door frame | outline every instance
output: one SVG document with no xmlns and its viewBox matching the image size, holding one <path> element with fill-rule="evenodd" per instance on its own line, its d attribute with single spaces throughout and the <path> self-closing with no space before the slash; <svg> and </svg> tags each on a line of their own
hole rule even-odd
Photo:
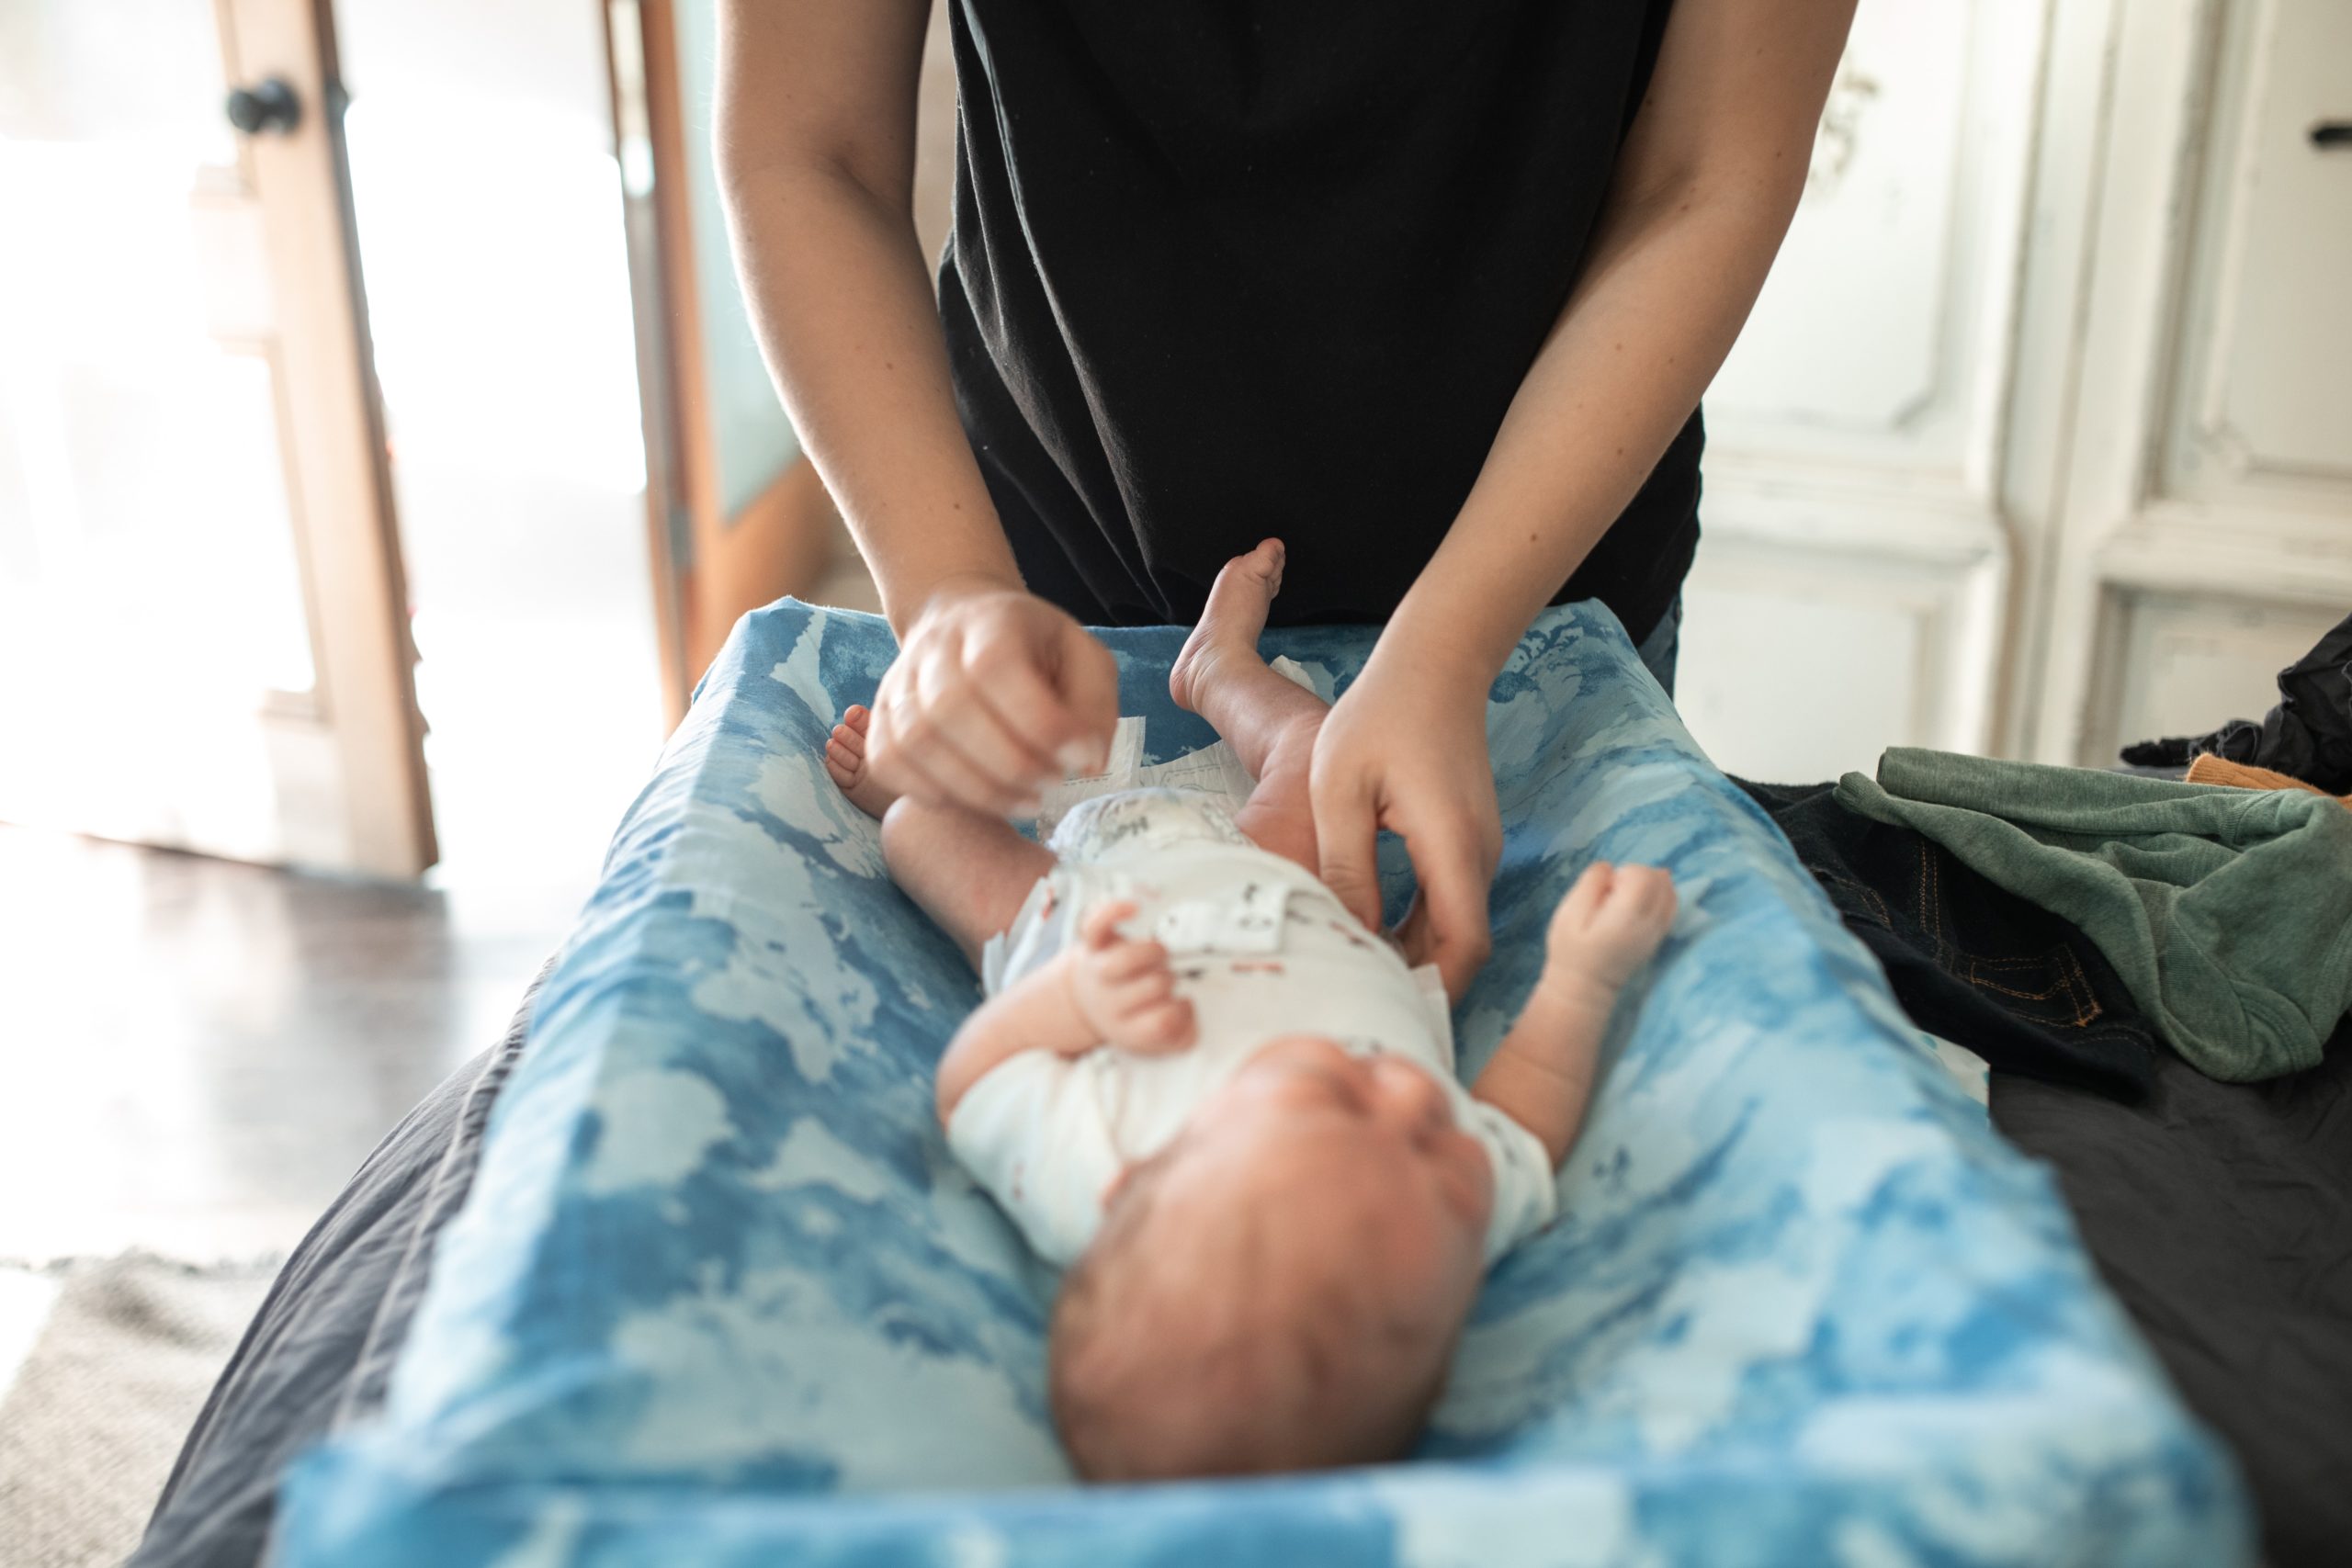
<svg viewBox="0 0 2352 1568">
<path fill-rule="evenodd" d="M 687 187 L 689 143 L 674 0 L 605 0 L 616 155 L 621 165 L 647 456 L 647 525 L 663 689 L 672 724 L 684 716 L 692 690 L 741 615 L 784 594 L 808 591 L 831 563 L 840 524 L 830 498 L 806 455 L 796 456 L 755 497 L 731 510 L 726 501 L 705 359 L 697 253 Z"/>
<path fill-rule="evenodd" d="M 279 325 L 277 345 L 306 608 L 318 677 L 315 702 L 305 715 L 272 712 L 269 723 L 322 726 L 330 739 L 343 817 L 342 852 L 323 854 L 299 843 L 293 858 L 388 877 L 415 877 L 439 858 L 413 678 L 415 652 L 358 247 L 343 117 L 345 103 L 331 0 L 217 0 L 223 21 L 223 77 L 233 85 L 280 77 L 292 86 L 305 112 L 290 130 L 240 138 L 242 162 L 260 200 Z"/>
</svg>

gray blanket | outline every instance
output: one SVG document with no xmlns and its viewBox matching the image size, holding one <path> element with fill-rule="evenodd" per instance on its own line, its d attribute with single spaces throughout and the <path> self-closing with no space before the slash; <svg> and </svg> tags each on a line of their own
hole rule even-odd
<svg viewBox="0 0 2352 1568">
<path fill-rule="evenodd" d="M 331 1429 L 375 1409 L 426 1281 L 433 1242 L 469 1190 L 492 1103 L 522 1049 L 538 982 L 535 981 L 503 1041 L 445 1080 L 386 1137 L 289 1258 L 194 1425 L 130 1568 L 251 1568 L 264 1557 L 280 1472 L 292 1458 Z"/>
</svg>

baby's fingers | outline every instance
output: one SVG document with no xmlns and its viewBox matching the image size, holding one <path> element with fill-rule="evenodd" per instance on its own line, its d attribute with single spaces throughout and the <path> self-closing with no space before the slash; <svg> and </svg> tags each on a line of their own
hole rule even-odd
<svg viewBox="0 0 2352 1568">
<path fill-rule="evenodd" d="M 1595 930 L 1648 947 L 1654 946 L 1672 923 L 1677 901 L 1671 879 L 1663 870 L 1646 867 L 1625 867 L 1619 873 L 1615 890 L 1600 915 Z"/>
<path fill-rule="evenodd" d="M 1614 880 L 1615 869 L 1610 863 L 1596 861 L 1585 868 L 1564 897 L 1555 912 L 1555 919 L 1569 929 L 1579 929 L 1589 924 L 1595 913 L 1609 897 Z"/>
<path fill-rule="evenodd" d="M 1115 1014 L 1123 1016 L 1138 1012 L 1166 1001 L 1173 995 L 1174 976 L 1166 967 L 1160 967 L 1111 985 L 1106 991 L 1106 999 Z"/>
<path fill-rule="evenodd" d="M 1157 972 L 1165 976 L 1169 965 L 1168 953 L 1158 941 L 1116 942 L 1101 950 L 1102 955 L 1099 960 L 1099 972 L 1104 981 L 1114 984 Z"/>
<path fill-rule="evenodd" d="M 1657 886 L 1651 897 L 1661 925 L 1670 924 L 1679 907 L 1679 897 L 1671 878 L 1661 869 L 1657 874 Z"/>
<path fill-rule="evenodd" d="M 1149 1053 L 1180 1049 L 1193 1043 L 1196 1021 L 1192 1002 L 1182 998 L 1170 998 L 1136 1016 L 1127 1026 L 1127 1049 Z"/>
<path fill-rule="evenodd" d="M 1618 897 L 1626 899 L 1645 921 L 1669 920 L 1676 906 L 1676 895 L 1671 877 L 1660 867 L 1626 867 L 1620 874 Z"/>
<path fill-rule="evenodd" d="M 1082 942 L 1089 950 L 1102 952 L 1121 940 L 1115 928 L 1119 922 L 1135 915 L 1139 908 L 1133 900 L 1113 900 L 1097 906 L 1088 912 L 1081 922 L 1080 932 Z"/>
</svg>

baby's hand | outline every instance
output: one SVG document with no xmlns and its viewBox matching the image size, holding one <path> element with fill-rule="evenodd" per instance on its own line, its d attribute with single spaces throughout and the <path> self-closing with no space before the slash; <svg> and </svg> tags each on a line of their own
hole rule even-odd
<svg viewBox="0 0 2352 1568">
<path fill-rule="evenodd" d="M 1086 916 L 1068 973 L 1072 1002 L 1087 1023 L 1109 1044 L 1141 1055 L 1170 1052 L 1191 1045 L 1196 1029 L 1192 1002 L 1173 995 L 1174 977 L 1165 948 L 1159 942 L 1122 937 L 1115 925 L 1137 912 L 1135 902 L 1118 901 L 1098 906 Z"/>
<path fill-rule="evenodd" d="M 1559 905 L 1548 929 L 1545 984 L 1597 986 L 1613 993 L 1654 953 L 1673 921 L 1677 901 L 1672 881 L 1664 869 L 1596 862 L 1586 869 Z"/>
</svg>

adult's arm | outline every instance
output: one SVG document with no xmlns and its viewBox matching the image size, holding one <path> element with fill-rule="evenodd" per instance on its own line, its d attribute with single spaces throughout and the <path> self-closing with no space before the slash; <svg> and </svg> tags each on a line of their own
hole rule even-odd
<svg viewBox="0 0 2352 1568">
<path fill-rule="evenodd" d="M 1812 139 L 1851 18 L 1854 0 L 1677 0 L 1645 98 L 1632 122 L 1578 280 L 1510 405 L 1474 487 L 1442 543 L 1388 622 L 1362 676 L 1334 708 L 1317 742 L 1311 786 L 1324 877 L 1367 921 L 1378 920 L 1374 829 L 1387 826 L 1405 836 L 1422 895 L 1406 935 L 1417 957 L 1436 961 L 1456 999 L 1488 953 L 1486 903 L 1501 837 L 1483 722 L 1487 691 L 1529 625 L 1623 510 L 1696 405 L 1750 311 L 1804 188 Z"/>
<path fill-rule="evenodd" d="M 911 213 L 917 85 L 929 0 L 721 0 L 715 133 L 717 163 L 752 323 L 799 438 L 855 537 L 903 649 L 876 700 L 869 754 L 878 777 L 899 793 L 1001 812 L 1017 807 L 1047 783 L 1103 755 L 1116 717 L 1115 671 L 1109 653 L 1069 615 L 1027 593 L 956 412 L 942 329 Z"/>
</svg>

